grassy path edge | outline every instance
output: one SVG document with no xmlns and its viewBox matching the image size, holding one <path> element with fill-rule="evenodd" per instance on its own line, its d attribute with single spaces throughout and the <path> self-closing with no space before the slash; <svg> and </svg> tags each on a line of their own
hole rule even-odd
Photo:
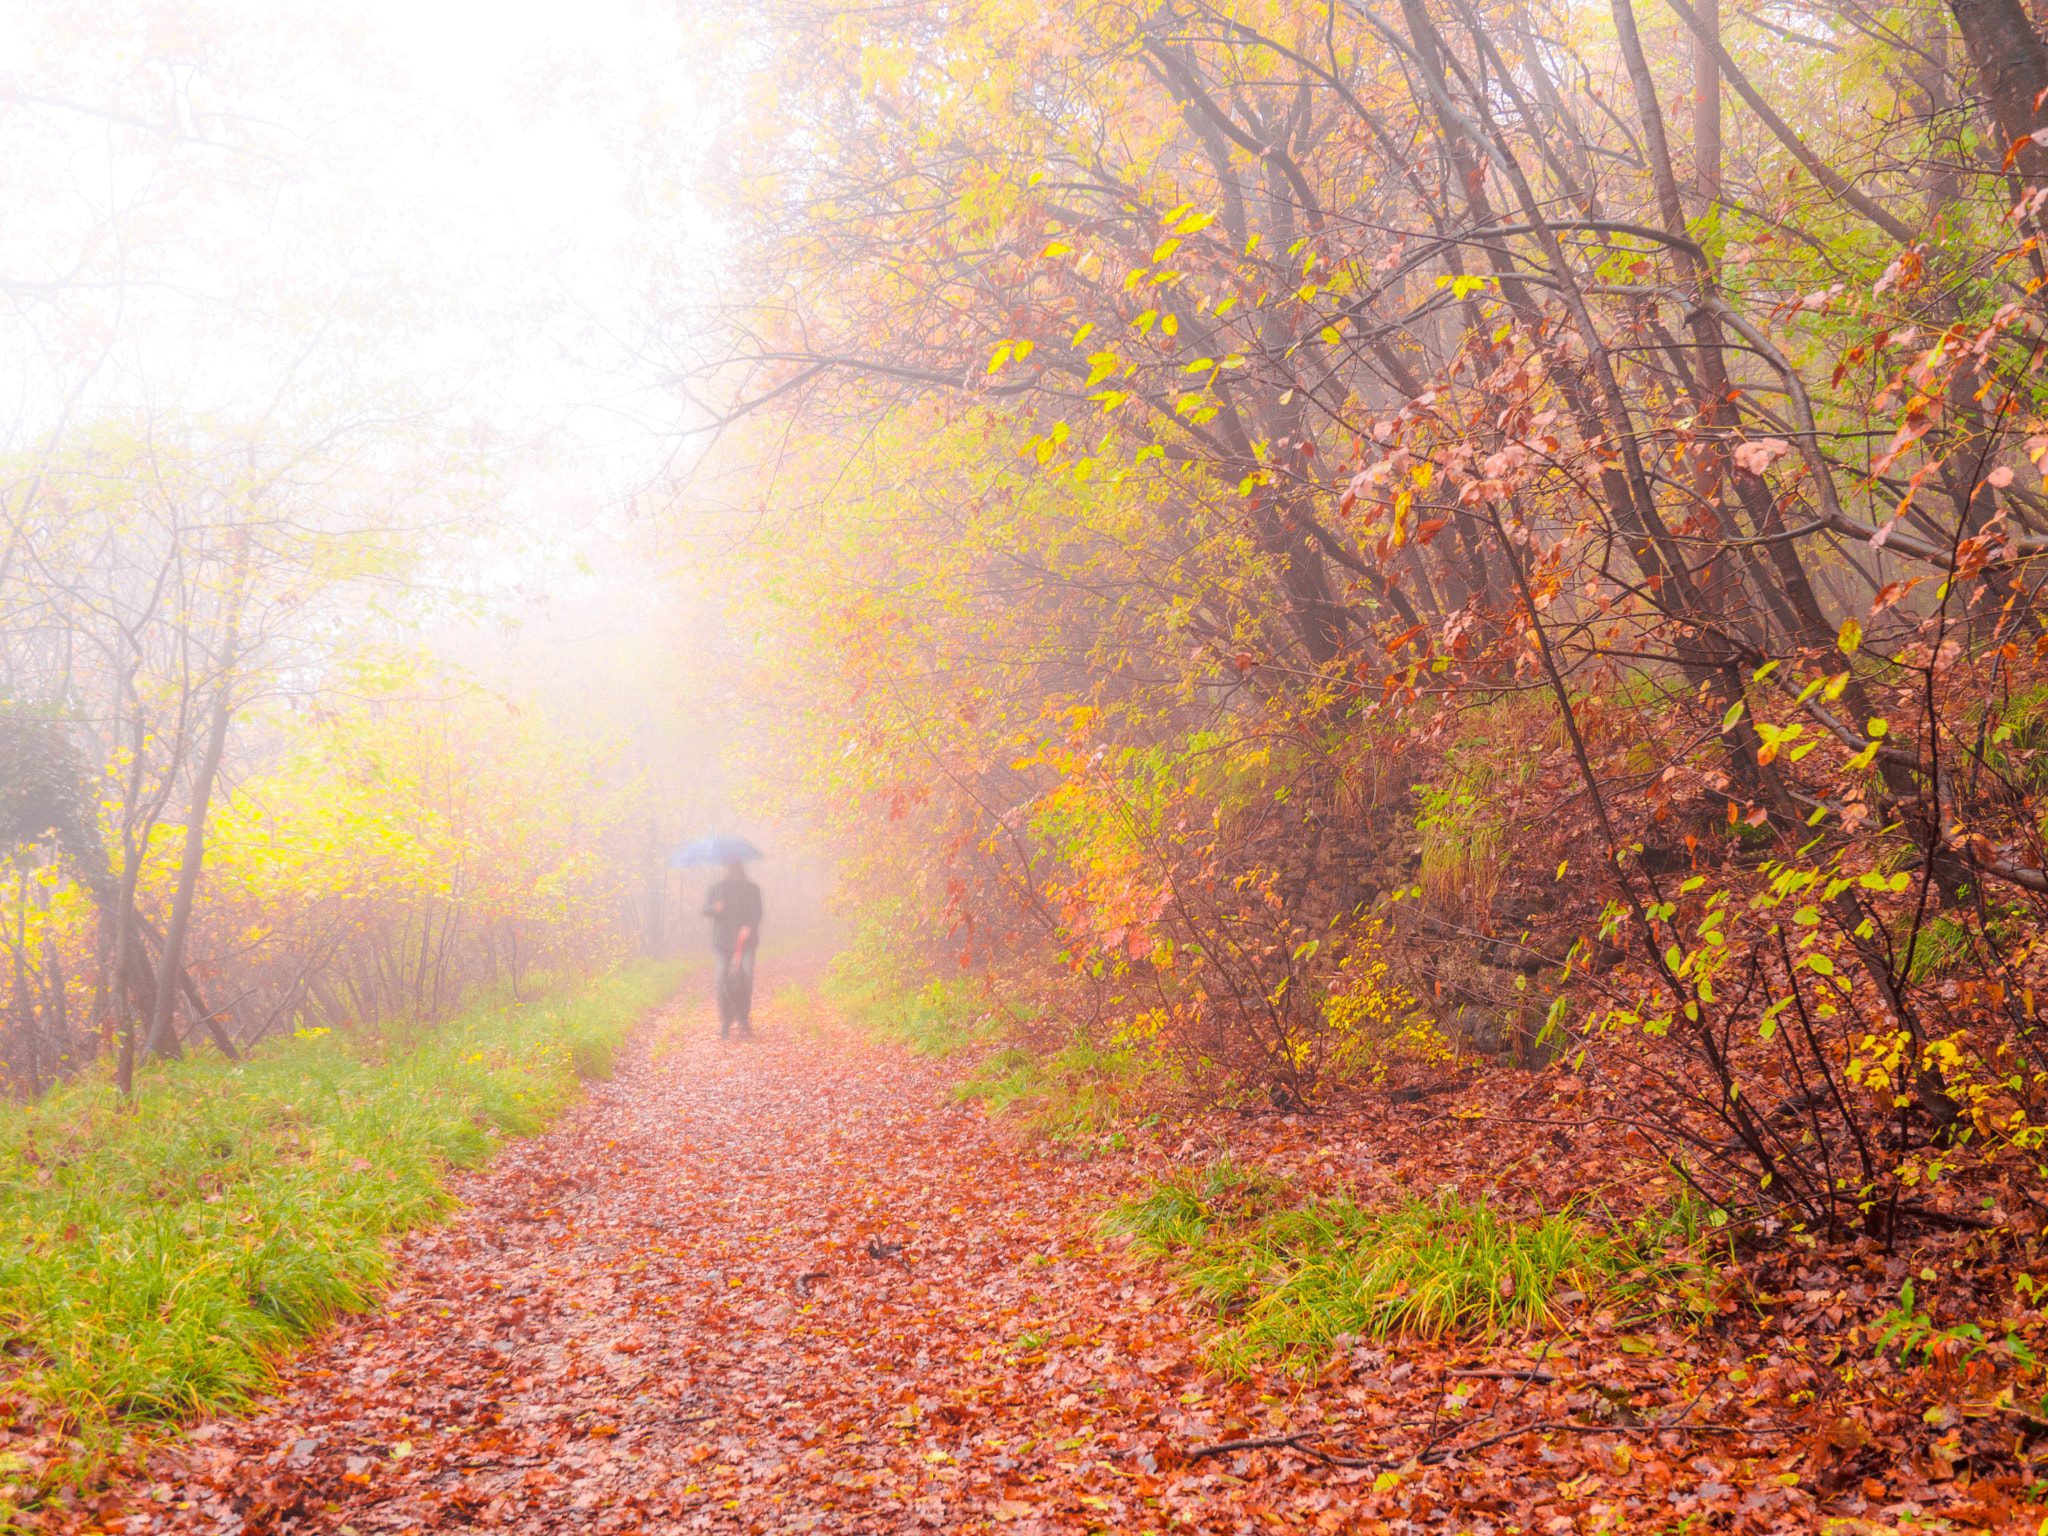
<svg viewBox="0 0 2048 1536">
<path fill-rule="evenodd" d="M 128 1107 L 103 1082 L 76 1082 L 35 1106 L 16 1107 L 0 1133 L 0 1520 L 92 1470 L 135 1421 L 170 1421 L 243 1402 L 268 1382 L 277 1358 L 337 1314 L 367 1306 L 391 1275 L 390 1237 L 437 1220 L 452 1204 L 444 1173 L 484 1162 L 504 1139 L 542 1131 L 577 1097 L 582 1078 L 610 1076 L 613 1053 L 647 1015 L 678 992 L 693 964 L 640 962 L 407 1033 L 307 1032 L 269 1045 L 243 1065 L 201 1055 L 147 1074 Z"/>
</svg>

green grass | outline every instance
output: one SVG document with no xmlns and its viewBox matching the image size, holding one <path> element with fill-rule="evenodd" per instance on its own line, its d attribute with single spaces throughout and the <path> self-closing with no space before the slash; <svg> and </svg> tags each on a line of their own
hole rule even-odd
<svg viewBox="0 0 2048 1536">
<path fill-rule="evenodd" d="M 2024 790 L 2037 791 L 2048 786 L 2048 754 L 2040 750 L 2048 744 L 2048 685 L 2022 691 L 1994 707 L 1984 750 L 1985 766 Z M 1984 707 L 1973 708 L 1968 716 L 1972 728 L 1984 718 Z M 1965 737 L 1974 740 L 1975 730 Z"/>
<path fill-rule="evenodd" d="M 646 1011 L 676 990 L 684 965 L 641 964 L 513 1006 L 483 1007 L 406 1039 L 310 1031 L 268 1047 L 241 1067 L 206 1055 L 143 1074 L 129 1106 L 104 1082 L 73 1083 L 36 1106 L 12 1106 L 0 1135 L 0 1340 L 9 1341 L 0 1390 L 61 1405 L 84 1428 L 120 1417 L 174 1418 L 244 1399 L 263 1385 L 278 1354 L 337 1313 L 362 1307 L 390 1274 L 389 1235 L 430 1222 L 449 1205 L 443 1172 L 484 1160 L 501 1138 L 537 1132 L 576 1095 L 580 1078 L 609 1076 L 616 1048 Z"/>
<path fill-rule="evenodd" d="M 919 1055 L 942 1058 L 988 1038 L 998 1030 L 1033 1016 L 1026 1008 L 993 1000 L 979 978 L 931 979 L 921 965 L 892 942 L 885 922 L 872 919 L 855 937 L 853 944 L 834 959 L 822 991 L 842 1017 L 854 1025 L 895 1038 Z"/>
<path fill-rule="evenodd" d="M 1126 1046 L 1105 1046 L 1079 1031 L 1058 1051 L 1046 1056 L 1015 1046 L 990 1054 L 956 1090 L 961 1099 L 982 1103 L 990 1114 L 1015 1115 L 1028 1133 L 1063 1143 L 1081 1141 L 1098 1135 L 1135 1110 L 1137 1098 L 1151 1082 L 1172 1072 L 1165 1060 Z"/>
<path fill-rule="evenodd" d="M 1644 1248 L 1560 1213 L 1521 1223 L 1451 1192 L 1379 1212 L 1339 1199 L 1287 1204 L 1284 1186 L 1225 1160 L 1197 1174 L 1168 1181 L 1107 1213 L 1104 1230 L 1131 1237 L 1137 1250 L 1165 1261 L 1186 1291 L 1215 1309 L 1226 1325 L 1207 1346 L 1211 1365 L 1239 1375 L 1270 1362 L 1312 1369 L 1340 1337 L 1483 1335 L 1551 1323 L 1559 1294 L 1611 1285 L 1644 1264 Z"/>
<path fill-rule="evenodd" d="M 1914 941 L 1908 980 L 1918 983 L 1934 979 L 1970 959 L 1975 947 L 1970 929 L 1962 919 L 1951 913 L 1939 913 L 1923 925 Z M 1894 946 L 1903 954 L 1907 933 L 1902 925 Z"/>
<path fill-rule="evenodd" d="M 787 1020 L 800 1035 L 812 1039 L 822 1038 L 825 1032 L 824 1016 L 821 1000 L 815 991 L 801 984 L 790 984 L 778 988 L 773 994 L 771 1006 L 777 1016 Z"/>
<path fill-rule="evenodd" d="M 870 998 L 844 1010 L 853 1023 L 898 1039 L 917 1055 L 943 1058 L 985 1038 L 1005 1017 L 994 1010 L 977 982 L 964 980 L 932 981 L 916 989 Z"/>
</svg>

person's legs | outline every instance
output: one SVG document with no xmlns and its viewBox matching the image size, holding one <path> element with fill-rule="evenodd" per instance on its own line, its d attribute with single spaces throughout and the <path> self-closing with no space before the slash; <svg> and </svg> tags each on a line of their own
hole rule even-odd
<svg viewBox="0 0 2048 1536">
<path fill-rule="evenodd" d="M 751 1004 L 754 978 L 755 950 L 749 945 L 737 958 L 732 967 L 733 1008 L 742 1034 L 751 1036 Z"/>
<path fill-rule="evenodd" d="M 719 1017 L 720 1034 L 722 1039 L 727 1037 L 735 1016 L 732 1000 L 733 994 L 732 981 L 733 961 L 730 954 L 715 951 L 715 988 Z"/>
</svg>

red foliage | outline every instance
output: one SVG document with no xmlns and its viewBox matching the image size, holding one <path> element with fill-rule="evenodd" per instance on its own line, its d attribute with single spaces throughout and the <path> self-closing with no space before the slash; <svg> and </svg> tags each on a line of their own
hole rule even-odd
<svg viewBox="0 0 2048 1536">
<path fill-rule="evenodd" d="M 441 1233 L 409 1241 L 402 1287 L 379 1314 L 346 1322 L 294 1363 L 254 1417 L 205 1424 L 90 1503 L 30 1517 L 51 1531 L 249 1531 L 1139 1530 L 1665 1529 L 1691 1515 L 1716 1530 L 1890 1529 L 1915 1513 L 1968 1526 L 2034 1530 L 2023 1444 L 2042 1425 L 1990 1391 L 1988 1367 L 1957 1359 L 1905 1373 L 1857 1342 L 1883 1306 L 1883 1278 L 1945 1261 L 1943 1246 L 1886 1259 L 1871 1246 L 1782 1250 L 1726 1272 L 1710 1315 L 1626 1333 L 1594 1298 L 1549 1336 L 1359 1346 L 1312 1375 L 1224 1381 L 1201 1367 L 1202 1321 L 1158 1274 L 1089 1239 L 1091 1214 L 1172 1164 L 1231 1152 L 1310 1187 L 1493 1184 L 1553 1203 L 1603 1167 L 1625 1179 L 1628 1153 L 1572 1108 L 1573 1080 L 1499 1071 L 1453 1100 L 1377 1095 L 1325 1117 L 1202 1115 L 1141 1134 L 1131 1154 L 1068 1162 L 1023 1147 L 944 1092 L 945 1073 L 860 1038 L 802 1039 L 768 1019 L 762 1040 L 726 1047 L 694 1016 L 669 1021 L 680 1049 L 635 1058 L 556 1134 L 515 1148 L 460 1187 L 464 1208 Z M 1550 1128 L 1570 1114 L 1577 1142 Z"/>
</svg>

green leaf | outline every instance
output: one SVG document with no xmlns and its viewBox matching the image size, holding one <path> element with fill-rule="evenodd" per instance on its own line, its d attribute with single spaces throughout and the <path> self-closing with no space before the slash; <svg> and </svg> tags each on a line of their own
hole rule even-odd
<svg viewBox="0 0 2048 1536">
<path fill-rule="evenodd" d="M 1862 635 L 1861 626 L 1853 616 L 1844 620 L 1840 628 L 1837 641 L 1838 649 L 1845 655 L 1853 655 L 1860 645 Z"/>
</svg>

